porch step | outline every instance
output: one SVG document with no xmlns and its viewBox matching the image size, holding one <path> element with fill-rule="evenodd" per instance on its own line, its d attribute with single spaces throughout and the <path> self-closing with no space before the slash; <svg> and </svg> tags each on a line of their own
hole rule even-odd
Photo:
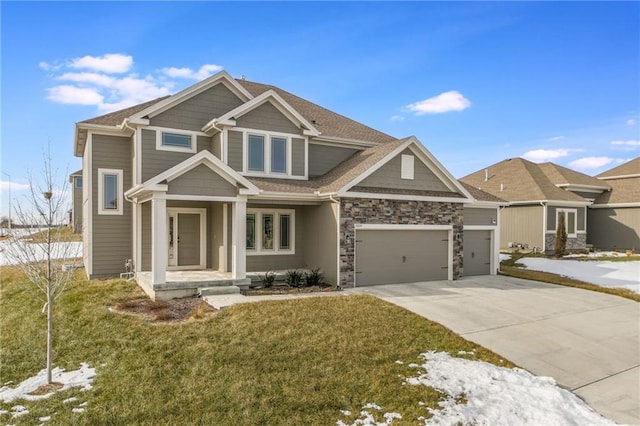
<svg viewBox="0 0 640 426">
<path fill-rule="evenodd" d="M 218 295 L 239 294 L 240 292 L 240 287 L 233 285 L 228 285 L 224 286 L 216 285 L 217 286 L 198 288 L 198 293 L 201 297 Z"/>
</svg>

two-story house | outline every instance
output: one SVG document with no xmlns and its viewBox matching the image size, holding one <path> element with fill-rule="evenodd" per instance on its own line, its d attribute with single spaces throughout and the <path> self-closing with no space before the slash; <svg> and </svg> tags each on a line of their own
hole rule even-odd
<svg viewBox="0 0 640 426">
<path fill-rule="evenodd" d="M 192 294 L 216 280 L 237 285 L 248 285 L 247 272 L 319 267 L 329 283 L 345 287 L 400 282 L 455 279 L 460 276 L 463 256 L 463 208 L 475 199 L 414 136 L 399 140 L 273 86 L 232 78 L 227 72 L 221 72 L 173 95 L 76 123 L 74 154 L 82 157 L 82 225 L 85 269 L 88 277 L 110 277 L 123 272 L 125 261 L 132 258 L 137 282 L 153 297 L 166 298 Z M 489 221 L 483 229 L 492 230 L 496 225 L 496 217 L 479 215 Z"/>
</svg>

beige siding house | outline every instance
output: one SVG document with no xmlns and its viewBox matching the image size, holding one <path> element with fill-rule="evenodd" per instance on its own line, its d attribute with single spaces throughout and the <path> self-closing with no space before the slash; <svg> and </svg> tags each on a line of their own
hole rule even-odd
<svg viewBox="0 0 640 426">
<path fill-rule="evenodd" d="M 71 193 L 72 203 L 69 218 L 69 225 L 73 232 L 74 233 L 81 233 L 82 227 L 82 189 L 83 185 L 82 176 L 82 170 L 78 170 L 70 175 L 69 180 L 71 187 Z"/>
<path fill-rule="evenodd" d="M 509 205 L 501 210 L 500 233 L 500 249 L 517 248 L 550 253 L 554 250 L 557 228 L 560 215 L 564 215 L 568 235 L 567 250 L 579 250 L 587 248 L 588 234 L 588 224 L 587 211 L 594 199 L 611 190 L 611 186 L 606 182 L 552 163 L 537 164 L 521 158 L 513 158 L 500 162 L 461 178 L 462 182 L 508 201 Z"/>
<path fill-rule="evenodd" d="M 588 210 L 588 242 L 598 249 L 605 249 L 632 250 L 636 252 L 640 249 L 640 156 L 628 162 L 597 175 L 596 177 L 611 187 L 610 191 L 605 192 L 598 196 Z"/>
<path fill-rule="evenodd" d="M 328 283 L 345 287 L 438 279 L 457 279 L 463 271 L 463 246 L 467 230 L 477 248 L 469 252 L 469 273 L 495 273 L 497 254 L 482 253 L 499 242 L 497 199 L 479 200 L 457 181 L 415 137 L 397 139 L 273 86 L 233 78 L 222 71 L 174 95 L 76 123 L 74 154 L 83 158 L 82 217 L 85 268 L 89 277 L 113 277 L 125 271 L 125 262 L 132 265 L 136 281 L 151 297 L 170 298 L 206 291 L 234 291 L 251 283 L 251 276 L 268 271 L 320 267 Z M 462 222 L 465 214 L 471 219 L 468 226 Z"/>
</svg>

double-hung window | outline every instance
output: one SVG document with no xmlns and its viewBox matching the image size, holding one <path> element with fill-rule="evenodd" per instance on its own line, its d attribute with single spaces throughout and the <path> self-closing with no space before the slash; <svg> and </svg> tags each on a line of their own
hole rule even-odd
<svg viewBox="0 0 640 426">
<path fill-rule="evenodd" d="M 120 169 L 98 169 L 98 214 L 103 215 L 123 215 L 123 171 Z"/>
<path fill-rule="evenodd" d="M 247 160 L 246 169 L 248 172 L 252 172 L 268 174 L 278 174 L 287 175 L 289 171 L 288 169 L 289 157 L 289 138 L 285 136 L 268 135 L 248 133 L 246 137 Z"/>
<path fill-rule="evenodd" d="M 274 254 L 295 254 L 294 245 L 295 231 L 294 227 L 295 217 L 295 210 L 268 210 L 250 209 L 247 214 L 246 219 L 246 248 L 248 254 L 259 254 L 263 255 Z"/>
</svg>

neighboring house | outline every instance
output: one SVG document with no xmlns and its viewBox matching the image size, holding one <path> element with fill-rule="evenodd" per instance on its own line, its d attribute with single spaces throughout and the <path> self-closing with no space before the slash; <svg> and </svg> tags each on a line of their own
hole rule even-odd
<svg viewBox="0 0 640 426">
<path fill-rule="evenodd" d="M 459 179 L 465 183 L 509 202 L 509 206 L 502 208 L 500 220 L 500 248 L 520 247 L 549 253 L 554 250 L 559 216 L 564 214 L 568 237 L 566 247 L 570 250 L 586 249 L 587 240 L 587 207 L 604 192 L 611 190 L 610 185 L 606 182 L 552 163 L 537 164 L 521 158 L 512 158 L 495 164 Z"/>
<path fill-rule="evenodd" d="M 70 210 L 69 225 L 72 229 L 73 233 L 82 233 L 82 183 L 82 170 L 78 170 L 70 175 L 69 180 L 71 187 L 72 205 L 72 209 Z"/>
<path fill-rule="evenodd" d="M 630 249 L 636 251 L 640 250 L 640 156 L 628 162 L 597 175 L 596 177 L 611 187 L 611 191 L 603 193 L 597 197 L 588 211 L 588 242 L 598 249 Z"/>
<path fill-rule="evenodd" d="M 125 261 L 132 259 L 138 283 L 153 297 L 165 298 L 198 293 L 199 287 L 223 283 L 248 285 L 247 273 L 300 268 L 320 268 L 329 283 L 346 287 L 401 282 L 456 279 L 460 276 L 463 256 L 463 207 L 473 202 L 472 196 L 415 137 L 396 139 L 273 86 L 234 79 L 223 71 L 174 95 L 77 123 L 73 153 L 83 158 L 83 224 L 84 263 L 88 277 L 109 277 L 124 272 Z M 203 281 L 182 272 L 182 280 L 175 279 L 174 271 L 216 271 L 216 278 Z M 472 226 L 495 227 L 490 218 Z"/>
</svg>

